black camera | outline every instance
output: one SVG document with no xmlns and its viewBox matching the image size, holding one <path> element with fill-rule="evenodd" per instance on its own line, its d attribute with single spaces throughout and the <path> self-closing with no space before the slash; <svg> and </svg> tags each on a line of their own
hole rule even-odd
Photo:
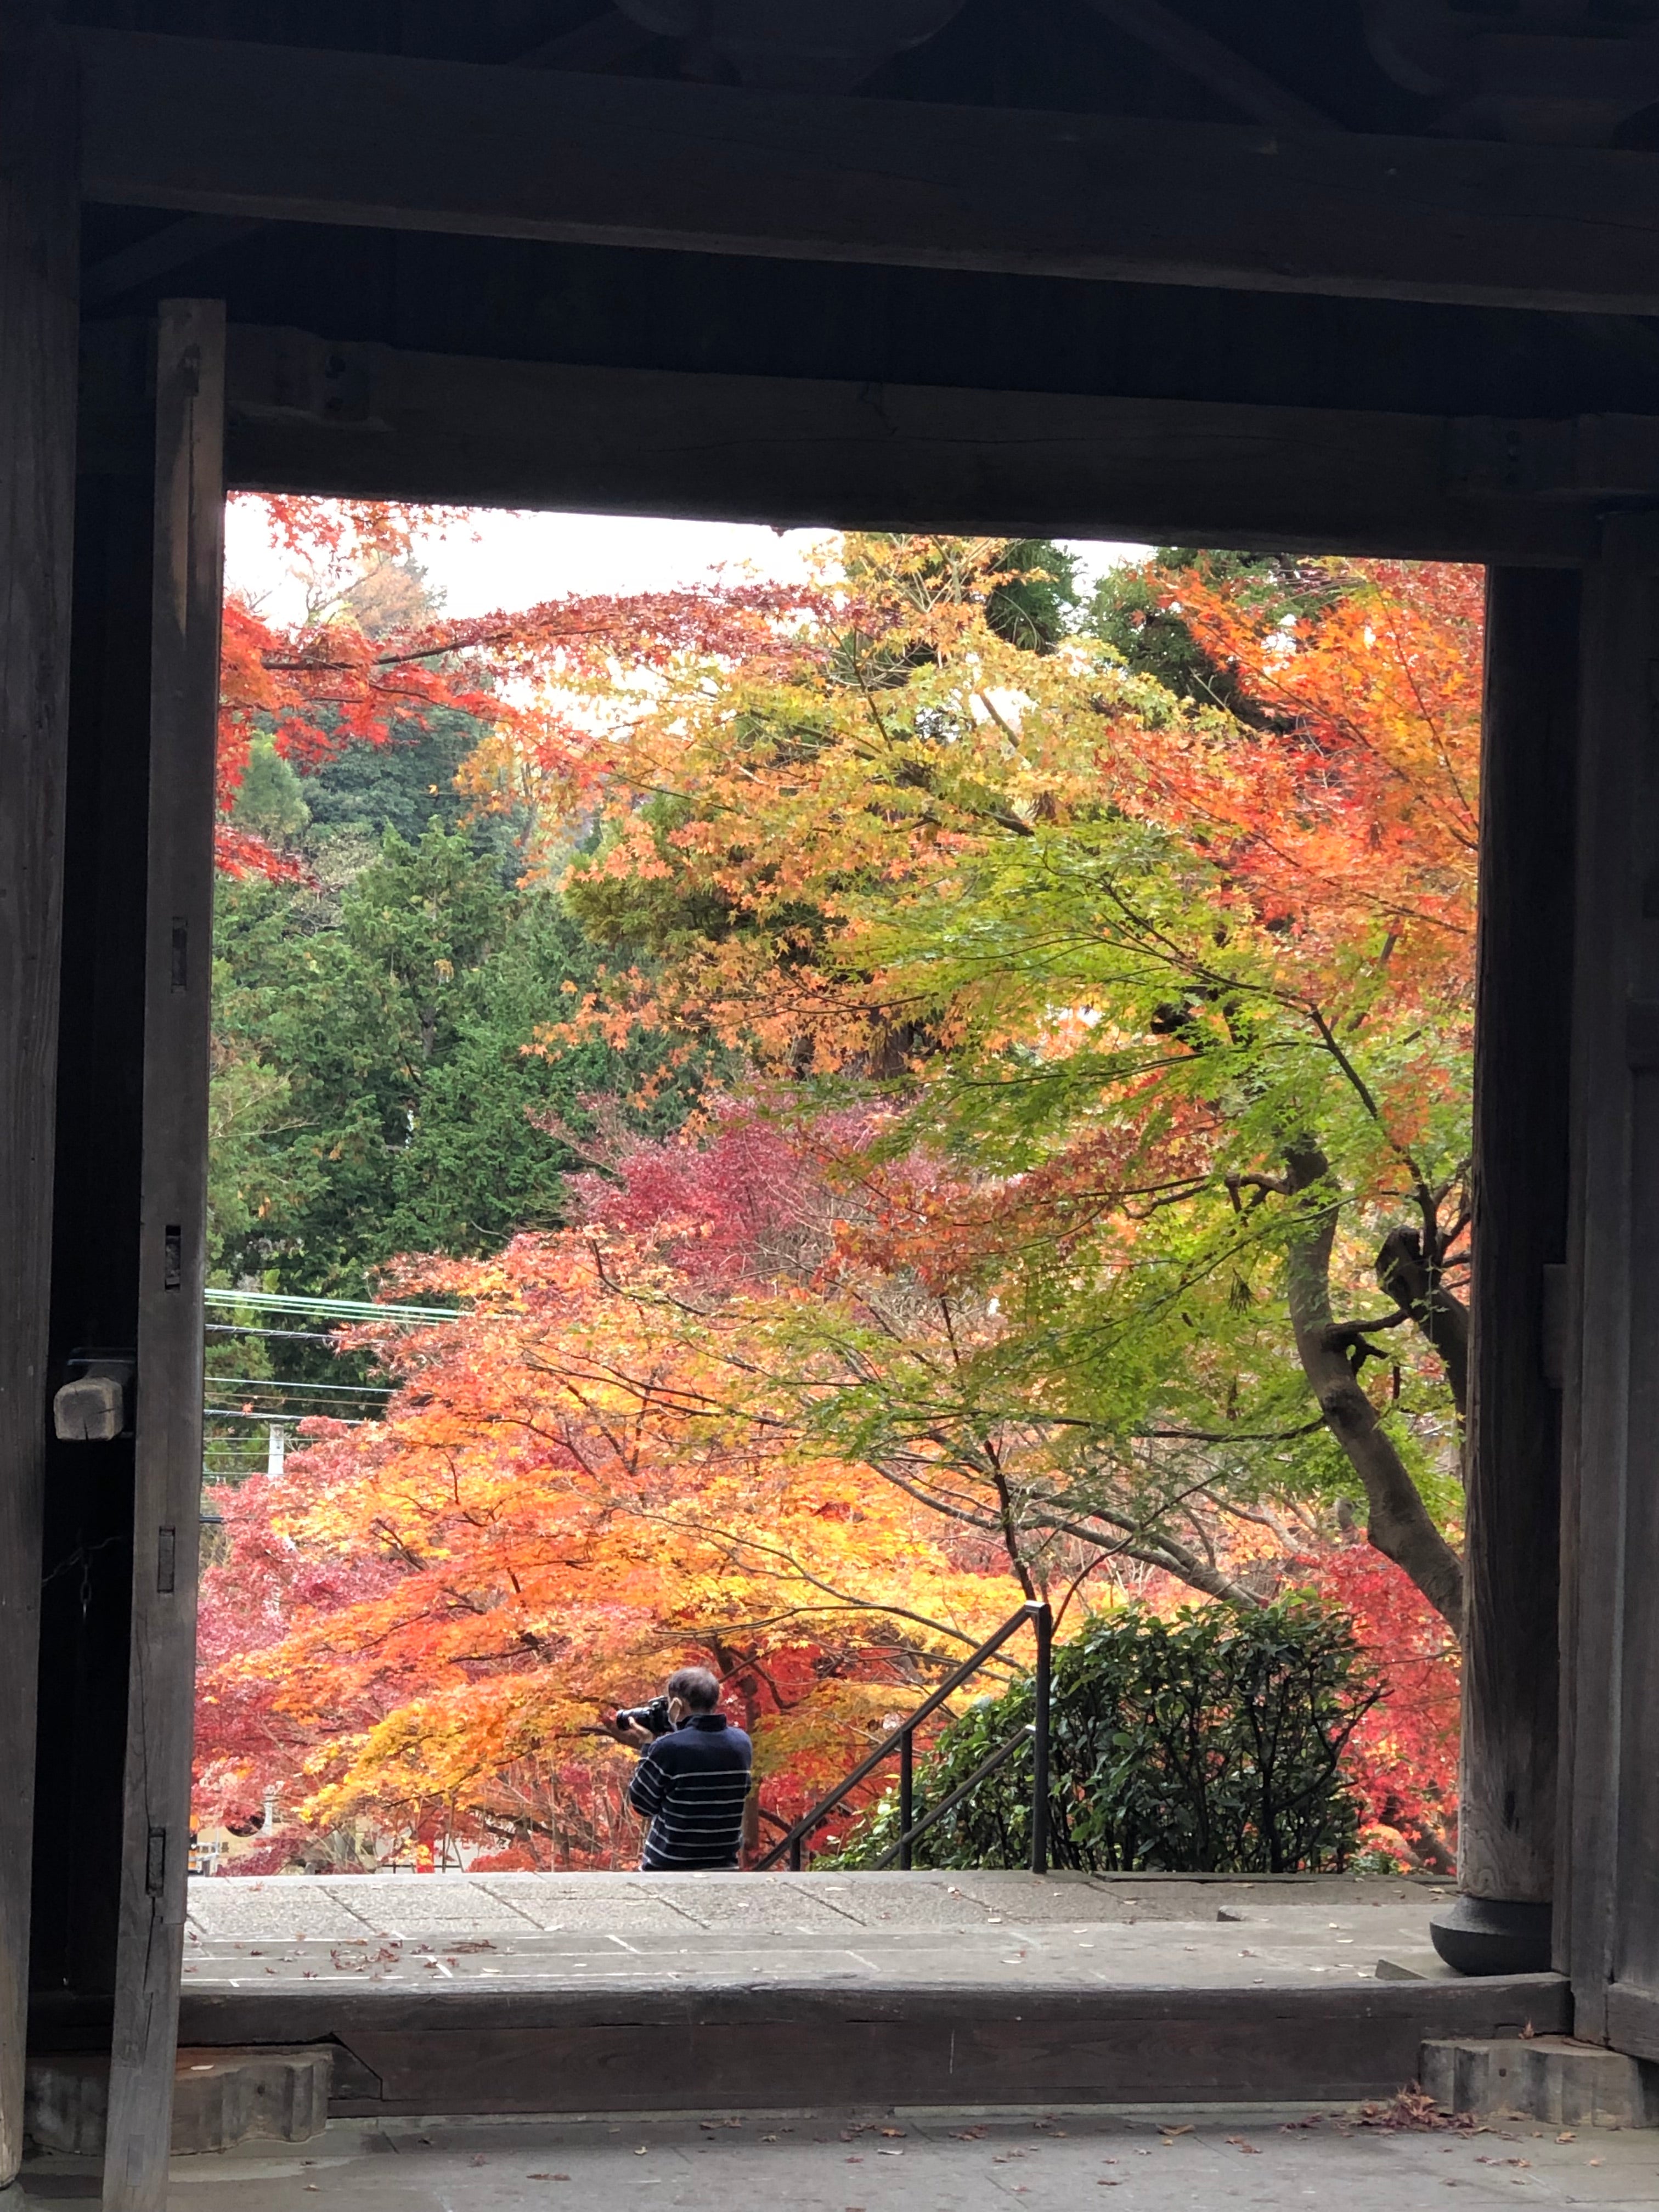
<svg viewBox="0 0 1659 2212">
<path fill-rule="evenodd" d="M 617 1725 L 635 1724 L 645 1729 L 653 1739 L 672 1732 L 674 1725 L 670 1716 L 668 1698 L 659 1695 L 647 1704 L 636 1708 L 619 1709 L 614 1717 Z"/>
</svg>

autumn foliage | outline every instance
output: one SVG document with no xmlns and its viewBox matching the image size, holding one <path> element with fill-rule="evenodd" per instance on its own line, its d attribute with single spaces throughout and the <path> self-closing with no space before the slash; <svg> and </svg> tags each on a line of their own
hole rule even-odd
<svg viewBox="0 0 1659 2212">
<path fill-rule="evenodd" d="M 583 1227 L 559 1237 L 521 1237 L 489 1262 L 426 1263 L 397 1287 L 469 1302 L 458 1324 L 359 1330 L 404 1389 L 371 1433 L 321 1422 L 279 1478 L 257 1477 L 225 1497 L 225 1556 L 210 1571 L 200 1727 L 204 1807 L 234 1818 L 272 1784 L 308 1826 L 338 1833 L 365 1820 L 407 1833 L 492 1838 L 530 1864 L 611 1863 L 619 1843 L 605 1778 L 626 1759 L 594 1734 L 602 1712 L 647 1693 L 678 1663 L 713 1658 L 762 1742 L 769 1809 L 787 1819 L 833 1778 L 845 1747 L 918 1694 L 934 1663 L 971 1649 L 1008 1607 L 1000 1580 L 924 1508 L 763 1421 L 733 1385 L 754 1356 L 757 1333 L 722 1294 L 757 1264 L 769 1235 L 799 1236 L 822 1196 L 749 1128 L 716 1158 L 644 1149 L 639 1172 L 607 1188 Z"/>
<path fill-rule="evenodd" d="M 464 520 L 437 509 L 283 495 L 257 501 L 271 538 L 304 589 L 305 613 L 296 623 L 279 623 L 234 592 L 225 601 L 221 672 L 218 864 L 228 872 L 291 872 L 292 865 L 228 819 L 258 732 L 303 775 L 352 744 L 385 745 L 397 724 L 417 726 L 440 709 L 465 714 L 478 724 L 480 775 L 499 774 L 507 761 L 568 806 L 588 794 L 597 777 L 591 730 L 568 719 L 581 696 L 611 689 L 618 664 L 650 672 L 684 654 L 769 651 L 775 619 L 794 611 L 803 594 L 763 585 L 623 596 L 562 598 L 513 612 L 446 620 L 395 587 L 418 531 L 444 523 L 459 530 Z"/>
<path fill-rule="evenodd" d="M 631 1847 L 595 1717 L 692 1656 L 715 1664 L 757 1738 L 768 1811 L 784 1820 L 1023 1595 L 1047 1594 L 1067 1626 L 1124 1597 L 1249 1607 L 1308 1585 L 1348 1611 L 1389 1689 L 1349 1752 L 1377 1849 L 1437 1868 L 1453 1844 L 1458 1522 L 1480 605 L 1470 571 L 1331 563 L 1295 602 L 1202 563 L 1150 572 L 1236 705 L 1181 699 L 1082 629 L 1036 645 L 995 623 L 1001 548 L 973 541 L 865 539 L 810 590 L 747 586 L 621 601 L 570 599 L 480 623 L 371 629 L 329 610 L 287 640 L 238 615 L 228 663 L 227 789 L 248 728 L 268 726 L 296 766 L 383 731 L 388 708 L 460 707 L 481 731 L 465 778 L 475 805 L 529 808 L 532 873 L 556 884 L 604 963 L 546 1015 L 541 1048 L 656 1038 L 656 1063 L 721 1071 L 678 1134 L 647 1141 L 618 1100 L 592 1119 L 568 1226 L 479 1260 L 410 1259 L 386 1288 L 457 1305 L 455 1323 L 362 1334 L 398 1394 L 367 1428 L 311 1424 L 307 1450 L 224 1497 L 225 1539 L 207 1580 L 199 1747 L 204 1814 L 241 1817 L 274 1786 L 307 1849 L 346 1863 L 366 1838 L 443 1835 L 521 1863 L 617 1863 Z"/>
</svg>

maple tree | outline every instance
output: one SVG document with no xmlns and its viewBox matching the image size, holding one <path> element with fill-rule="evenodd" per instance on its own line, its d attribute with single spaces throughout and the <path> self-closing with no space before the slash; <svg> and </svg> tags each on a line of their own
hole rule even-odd
<svg viewBox="0 0 1659 2212">
<path fill-rule="evenodd" d="M 1455 1874 L 1460 1724 L 1460 1672 L 1457 1650 L 1445 1622 L 1409 1581 L 1367 1545 L 1338 1542 L 1306 1553 L 1293 1563 L 1292 1573 L 1349 1617 L 1361 1656 L 1382 1686 L 1383 1694 L 1356 1727 L 1343 1759 L 1346 1778 L 1361 1802 L 1363 1844 L 1391 1861 L 1443 1876 Z"/>
<path fill-rule="evenodd" d="M 1455 1523 L 1465 1322 L 1455 1282 L 1467 1255 L 1467 1061 L 1471 992 L 1480 599 L 1471 571 L 1344 563 L 1319 614 L 1288 629 L 1200 569 L 1180 580 L 1181 618 L 1259 705 L 1258 721 L 1177 702 L 1084 637 L 1036 654 L 1001 640 L 983 618 L 995 548 L 910 541 L 854 544 L 848 568 L 858 599 L 838 628 L 805 639 L 787 683 L 771 667 L 670 689 L 610 773 L 606 837 L 568 878 L 571 903 L 595 933 L 651 957 L 611 970 L 559 1033 L 711 1035 L 804 1098 L 858 1098 L 884 1122 L 847 1170 L 869 1209 L 848 1237 L 851 1258 L 955 1302 L 950 1351 L 966 1432 L 1018 1434 L 1024 1527 L 1145 1552 L 1145 1531 L 1178 1526 L 1182 1499 L 1256 1514 L 1358 1479 L 1372 1539 L 1454 1623 L 1462 1608 Z M 830 1388 L 856 1435 L 890 1443 L 944 1510 L 986 1516 L 942 1468 L 935 1365 L 907 1377 L 864 1330 L 852 1348 L 880 1377 Z"/>
<path fill-rule="evenodd" d="M 412 554 L 421 532 L 468 527 L 466 518 L 356 502 L 246 500 L 297 588 L 297 615 L 233 595 L 227 610 L 222 726 L 211 1204 L 214 1265 L 225 1280 L 263 1277 L 265 1287 L 363 1295 L 373 1267 L 406 1248 L 472 1251 L 560 1218 L 567 1147 L 536 1131 L 526 1109 L 556 1104 L 580 1120 L 580 1094 L 638 1080 L 644 1066 L 599 1047 L 527 1060 L 520 1049 L 564 977 L 586 973 L 586 947 L 546 878 L 521 882 L 525 806 L 490 781 L 506 750 L 533 763 L 542 799 L 593 735 L 604 702 L 688 647 L 758 652 L 801 593 L 743 585 L 623 598 L 577 596 L 463 621 L 444 615 Z M 648 1121 L 671 1127 L 690 1079 L 668 1073 Z M 222 1371 L 265 1373 L 263 1352 L 220 1346 Z M 490 799 L 455 789 L 457 767 L 470 757 Z M 273 1354 L 283 1371 L 307 1366 L 301 1348 Z M 559 786 L 562 805 L 581 793 L 574 774 Z"/>
<path fill-rule="evenodd" d="M 716 1665 L 757 1732 L 769 1811 L 791 1818 L 842 1767 L 849 1747 L 981 1638 L 1007 1608 L 1001 1581 L 923 1509 L 727 1407 L 729 1375 L 760 1349 L 746 1316 L 732 1310 L 730 1261 L 684 1216 L 648 1241 L 599 1218 L 560 1236 L 522 1236 L 487 1261 L 424 1262 L 398 1276 L 397 1288 L 468 1299 L 463 1320 L 418 1328 L 379 1322 L 351 1334 L 403 1387 L 373 1431 L 317 1421 L 282 1470 L 217 1492 L 226 1530 L 205 1576 L 198 1747 L 201 1817 L 243 1820 L 275 1786 L 306 1831 L 492 1840 L 526 1864 L 611 1863 L 633 1833 L 616 1819 L 614 1776 L 627 1759 L 595 1732 L 602 1711 L 636 1699 L 688 1657 Z M 722 1180 L 720 1209 L 776 1229 L 810 1197 L 762 1145 L 750 1145 L 746 1170 Z"/>
</svg>

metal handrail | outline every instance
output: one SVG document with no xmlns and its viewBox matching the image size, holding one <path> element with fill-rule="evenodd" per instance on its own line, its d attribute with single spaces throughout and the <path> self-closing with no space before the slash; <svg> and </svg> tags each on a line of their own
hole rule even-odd
<svg viewBox="0 0 1659 2212">
<path fill-rule="evenodd" d="M 787 1856 L 792 1871 L 802 1870 L 805 1841 L 893 1750 L 900 1752 L 900 1838 L 896 1847 L 902 1869 L 909 1869 L 914 1837 L 921 1831 L 914 1822 L 914 1736 L 915 1729 L 940 1708 L 952 1693 L 982 1668 L 1019 1628 L 1030 1622 L 1036 1634 L 1033 1802 L 1031 1867 L 1034 1873 L 1048 1872 L 1050 1690 L 1053 1618 L 1048 1603 L 1033 1600 L 1020 1607 L 946 1678 L 924 1702 L 755 1863 L 755 1871 L 769 1870 Z M 1017 1736 L 999 1753 L 998 1763 L 1024 1738 Z M 953 1804 L 981 1775 L 977 1774 L 950 1802 Z M 932 1826 L 935 1813 L 921 1826 Z"/>
<path fill-rule="evenodd" d="M 915 1840 L 953 1811 L 982 1780 L 996 1771 L 1036 1734 L 1033 1724 L 1028 1723 L 995 1748 L 953 1792 L 905 1829 L 873 1863 L 873 1870 L 884 1870 L 897 1856 L 908 1867 L 911 1849 Z"/>
</svg>

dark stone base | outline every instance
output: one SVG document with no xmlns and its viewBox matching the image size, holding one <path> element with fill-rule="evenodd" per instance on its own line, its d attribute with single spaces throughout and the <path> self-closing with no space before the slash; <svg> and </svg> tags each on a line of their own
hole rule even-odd
<svg viewBox="0 0 1659 2212">
<path fill-rule="evenodd" d="M 1472 1976 L 1510 1975 L 1547 1972 L 1551 1968 L 1553 1907 L 1548 1904 L 1516 1903 L 1462 1896 L 1431 1916 L 1431 1936 L 1438 1956 L 1459 1973 Z"/>
<path fill-rule="evenodd" d="M 321 2134 L 327 2122 L 335 2045 L 325 2044 L 306 2048 L 277 2046 L 180 2048 L 177 2053 L 171 2146 L 174 2154 L 221 2151 L 252 2139 L 306 2142 Z M 110 2067 L 107 2054 L 46 2054 L 30 2051 L 26 2083 L 25 2127 L 38 2150 L 100 2157 L 105 2151 Z"/>
</svg>

